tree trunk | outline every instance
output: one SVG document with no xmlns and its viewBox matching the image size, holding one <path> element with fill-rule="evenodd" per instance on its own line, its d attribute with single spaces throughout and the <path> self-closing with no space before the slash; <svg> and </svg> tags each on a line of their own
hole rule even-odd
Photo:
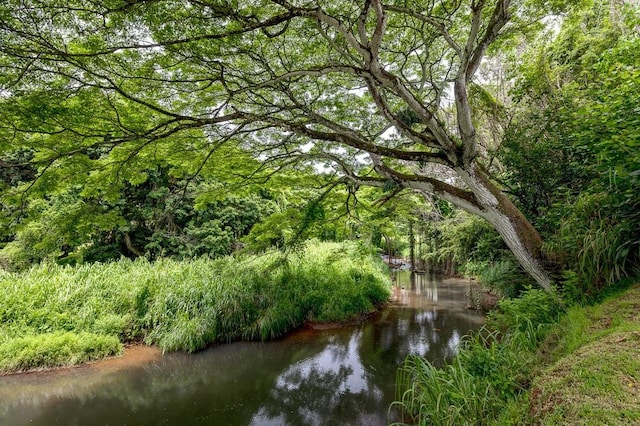
<svg viewBox="0 0 640 426">
<path fill-rule="evenodd" d="M 392 266 L 392 251 L 391 240 L 389 236 L 383 234 L 383 236 L 385 240 L 387 248 L 387 262 L 389 267 L 391 268 Z"/>
<path fill-rule="evenodd" d="M 140 250 L 136 248 L 131 239 L 131 238 L 128 233 L 124 233 L 124 242 L 126 247 L 131 253 L 137 257 L 142 257 L 145 255 Z"/>
<path fill-rule="evenodd" d="M 542 247 L 543 241 L 536 229 L 532 226 L 524 216 L 502 191 L 491 182 L 485 173 L 478 165 L 473 164 L 468 167 L 456 169 L 459 175 L 474 194 L 481 209 L 480 215 L 494 227 L 527 273 L 545 290 L 551 291 L 551 281 L 543 265 Z"/>
<path fill-rule="evenodd" d="M 525 271 L 543 288 L 548 291 L 552 290 L 550 277 L 544 268 L 542 249 L 543 242 L 539 234 L 518 209 L 508 198 L 488 177 L 485 171 L 474 160 L 452 168 L 466 185 L 466 190 L 444 181 L 437 181 L 430 177 L 417 175 L 409 175 L 398 172 L 389 168 L 376 155 L 371 155 L 376 170 L 380 175 L 393 180 L 399 185 L 428 194 L 435 195 L 472 214 L 478 215 L 488 221 L 500 235 Z M 372 181 L 363 181 L 363 184 L 370 184 Z M 376 182 L 380 187 L 381 181 Z"/>
<path fill-rule="evenodd" d="M 408 223 L 409 231 L 410 258 L 411 268 L 410 268 L 412 272 L 416 271 L 416 262 L 415 249 L 416 241 L 414 231 L 414 224 L 412 219 L 410 219 Z"/>
</svg>

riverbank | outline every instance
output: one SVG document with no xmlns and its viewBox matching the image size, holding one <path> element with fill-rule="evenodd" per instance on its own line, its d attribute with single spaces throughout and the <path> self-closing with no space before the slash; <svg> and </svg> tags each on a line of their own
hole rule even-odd
<svg viewBox="0 0 640 426">
<path fill-rule="evenodd" d="M 340 322 L 370 312 L 390 297 L 390 282 L 386 268 L 377 255 L 358 245 L 314 242 L 289 255 L 273 252 L 258 256 L 230 257 L 215 260 L 201 259 L 180 262 L 168 260 L 154 262 L 121 260 L 113 263 L 67 267 L 43 265 L 21 274 L 0 273 L 0 374 L 84 363 L 121 354 L 125 343 L 140 342 L 157 346 L 163 351 L 197 351 L 213 343 L 240 340 L 265 340 L 275 338 L 310 321 L 321 323 Z"/>
<path fill-rule="evenodd" d="M 465 337 L 456 358 L 444 368 L 438 368 L 422 358 L 410 357 L 399 373 L 400 400 L 395 403 L 408 423 L 443 425 L 455 424 L 512 425 L 585 425 L 597 424 L 618 425 L 640 424 L 640 284 L 637 280 L 618 284 L 617 291 L 599 303 L 589 306 L 566 306 L 558 296 L 539 290 L 528 290 L 518 299 L 503 299 L 489 316 L 486 330 Z"/>
<path fill-rule="evenodd" d="M 137 363 L 126 348 L 123 357 L 48 372 L 19 374 L 0 377 L 0 416 L 6 424 L 26 424 L 41 426 L 64 425 L 74 422 L 84 424 L 167 424 L 198 425 L 212 423 L 230 425 L 266 424 L 308 425 L 313 424 L 369 424 L 382 425 L 398 418 L 387 410 L 395 395 L 396 369 L 409 352 L 438 361 L 455 353 L 456 338 L 480 327 L 485 318 L 479 313 L 465 309 L 468 281 L 418 275 L 414 287 L 395 290 L 391 300 L 364 322 L 353 325 L 343 324 L 329 330 L 317 330 L 307 324 L 273 341 L 218 344 L 194 354 L 175 352 L 162 355 L 157 347 L 140 347 L 157 351 L 145 362 Z M 400 283 L 409 282 L 409 274 L 404 272 L 397 278 Z"/>
<path fill-rule="evenodd" d="M 550 331 L 537 352 L 537 363 L 528 391 L 511 403 L 501 419 L 495 424 L 506 425 L 536 424 L 541 425 L 589 425 L 596 424 L 619 425 L 640 424 L 640 281 L 629 288 L 607 298 L 599 304 L 585 307 L 571 307 L 558 323 Z"/>
<path fill-rule="evenodd" d="M 71 369 L 83 368 L 102 371 L 107 373 L 127 369 L 133 367 L 146 365 L 157 360 L 163 356 L 163 352 L 158 346 L 141 343 L 128 343 L 123 345 L 123 350 L 119 354 L 89 361 L 79 364 L 74 364 L 43 367 L 21 371 L 13 371 L 0 373 L 0 377 L 8 377 L 13 376 L 28 377 L 33 375 L 44 376 L 56 375 Z"/>
</svg>

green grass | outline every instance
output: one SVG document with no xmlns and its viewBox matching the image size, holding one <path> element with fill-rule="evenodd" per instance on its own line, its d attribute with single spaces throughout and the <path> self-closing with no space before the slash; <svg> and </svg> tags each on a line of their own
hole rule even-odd
<svg viewBox="0 0 640 426">
<path fill-rule="evenodd" d="M 450 364 L 441 369 L 436 367 L 424 358 L 418 357 L 409 357 L 399 371 L 398 380 L 404 390 L 391 407 L 401 411 L 403 419 L 411 424 L 432 425 L 446 425 L 479 424 L 484 415 L 491 413 L 495 410 L 493 394 L 493 390 L 490 384 L 469 373 L 457 358 Z"/>
<path fill-rule="evenodd" d="M 571 306 L 563 315 L 559 299 L 536 290 L 526 292 L 522 298 L 502 301 L 499 310 L 491 315 L 487 328 L 465 340 L 456 358 L 442 370 L 421 359 L 411 357 L 399 372 L 400 393 L 395 404 L 409 424 L 434 425 L 617 425 L 640 424 L 640 283 L 627 290 L 611 296 L 599 304 L 591 306 Z"/>
<path fill-rule="evenodd" d="M 598 305 L 586 307 L 572 307 L 560 323 L 553 329 L 543 347 L 544 366 L 533 382 L 527 398 L 527 411 L 513 424 L 576 425 L 587 425 L 598 424 L 617 425 L 640 424 L 640 285 L 636 285 L 625 292 L 611 297 Z"/>
<path fill-rule="evenodd" d="M 374 310 L 375 306 L 386 301 L 390 293 L 390 282 L 384 266 L 377 256 L 355 244 L 320 243 L 314 242 L 287 256 L 277 252 L 240 258 L 228 257 L 214 260 L 202 259 L 182 262 L 163 260 L 155 262 L 121 260 L 113 263 L 64 267 L 56 265 L 42 265 L 20 274 L 0 273 L 0 348 L 4 362 L 0 368 L 1 372 L 81 362 L 105 356 L 101 352 L 78 346 L 78 350 L 68 351 L 71 336 L 80 336 L 81 341 L 95 341 L 96 347 L 105 337 L 119 342 L 140 341 L 158 345 L 165 351 L 180 350 L 194 352 L 214 342 L 226 342 L 242 339 L 271 339 L 282 335 L 308 321 L 341 321 Z M 44 355 L 33 355 L 30 361 L 17 361 L 23 348 L 36 345 L 46 349 Z M 115 348 L 108 353 L 116 353 L 121 349 Z M 89 355 L 79 355 L 77 351 L 83 351 Z"/>
<path fill-rule="evenodd" d="M 49 368 L 67 365 L 72 365 L 122 353 L 122 345 L 117 337 L 101 335 L 83 332 L 78 333 L 66 332 L 55 332 L 9 339 L 0 344 L 0 371 L 20 371 L 41 368 Z"/>
<path fill-rule="evenodd" d="M 419 357 L 410 357 L 399 371 L 398 386 L 402 391 L 393 406 L 399 410 L 405 420 L 409 420 L 409 424 L 432 425 L 485 425 L 492 419 L 498 418 L 509 402 L 518 396 L 526 388 L 533 361 L 533 355 L 528 349 L 535 338 L 536 332 L 516 330 L 506 335 L 483 328 L 480 332 L 466 338 L 457 356 L 443 368 L 438 368 Z"/>
</svg>

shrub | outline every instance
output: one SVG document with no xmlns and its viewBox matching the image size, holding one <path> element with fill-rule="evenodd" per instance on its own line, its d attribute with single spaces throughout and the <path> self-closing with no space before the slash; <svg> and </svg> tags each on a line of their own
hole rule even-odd
<svg viewBox="0 0 640 426">
<path fill-rule="evenodd" d="M 504 299 L 498 302 L 497 310 L 492 311 L 489 315 L 489 325 L 494 329 L 501 330 L 505 332 L 517 330 L 524 331 L 528 329 L 533 325 L 540 327 L 556 323 L 560 315 L 563 313 L 565 306 L 562 300 L 556 292 L 550 292 L 543 290 L 530 288 L 523 292 L 519 298 L 509 299 Z"/>
<path fill-rule="evenodd" d="M 436 367 L 423 357 L 411 356 L 406 361 L 399 371 L 397 383 L 406 389 L 391 407 L 399 410 L 405 420 L 409 420 L 409 424 L 434 425 L 458 425 L 463 424 L 472 425 L 481 424 L 485 416 L 493 416 L 495 408 L 491 406 L 491 385 L 485 381 L 480 380 L 468 372 L 457 360 L 441 369 Z"/>
</svg>

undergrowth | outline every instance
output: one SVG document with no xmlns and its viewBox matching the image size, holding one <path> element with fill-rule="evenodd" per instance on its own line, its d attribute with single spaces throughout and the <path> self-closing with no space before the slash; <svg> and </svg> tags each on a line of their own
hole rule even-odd
<svg viewBox="0 0 640 426">
<path fill-rule="evenodd" d="M 339 321 L 371 311 L 390 296 L 390 282 L 384 266 L 377 256 L 358 244 L 313 242 L 293 253 L 270 252 L 259 256 L 229 257 L 214 260 L 202 259 L 187 261 L 160 260 L 155 262 L 122 260 L 117 262 L 69 267 L 47 264 L 19 274 L 0 274 L 0 371 L 13 371 L 45 366 L 66 365 L 106 356 L 122 350 L 118 342 L 142 341 L 158 345 L 165 351 L 181 350 L 191 352 L 199 350 L 214 342 L 226 342 L 242 339 L 270 339 L 280 336 L 307 321 Z M 45 353 L 20 357 L 36 345 Z M 71 343 L 73 339 L 78 341 L 78 349 Z"/>
</svg>

